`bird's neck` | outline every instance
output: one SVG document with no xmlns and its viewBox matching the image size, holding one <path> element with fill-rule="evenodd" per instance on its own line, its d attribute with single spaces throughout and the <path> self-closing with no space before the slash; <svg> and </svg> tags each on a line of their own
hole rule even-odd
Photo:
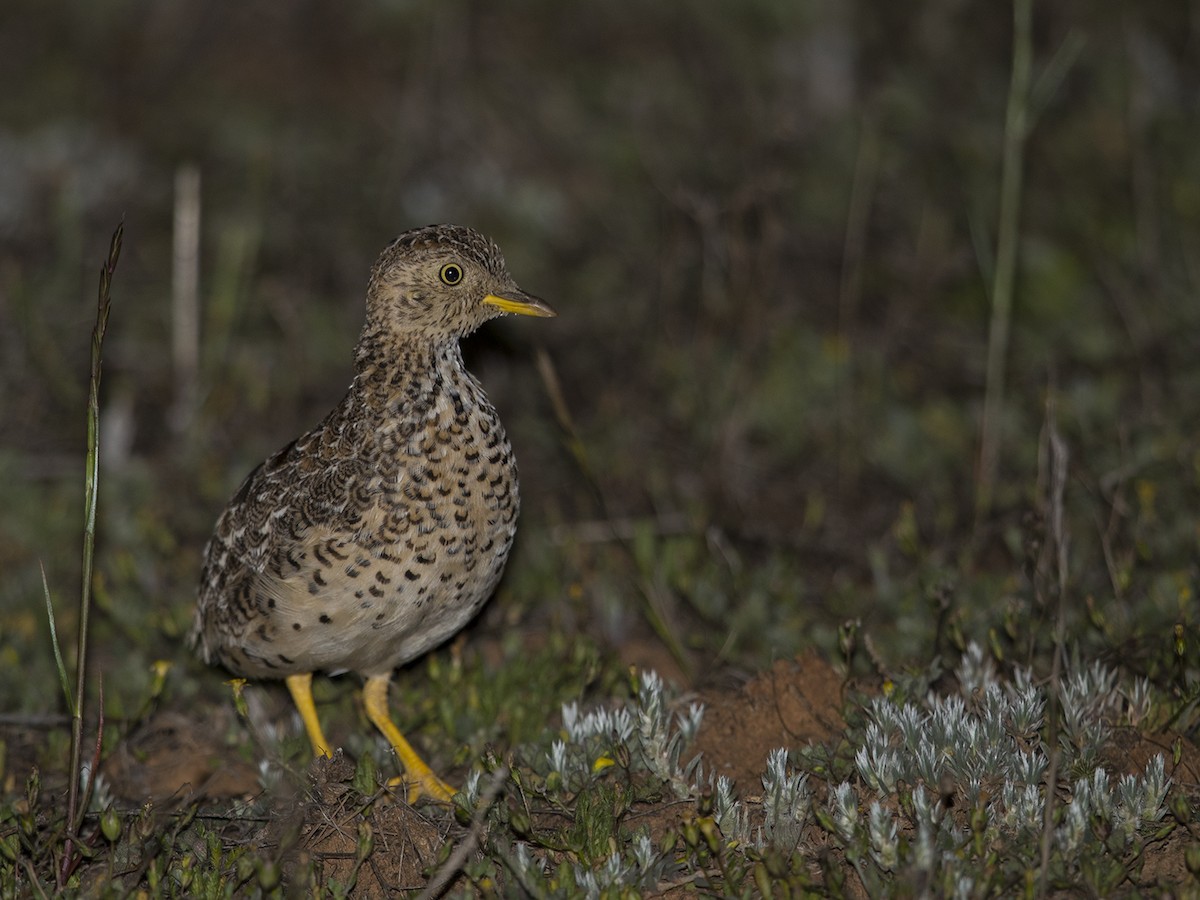
<svg viewBox="0 0 1200 900">
<path fill-rule="evenodd" d="M 414 396 L 461 380 L 465 373 L 458 337 L 401 336 L 368 326 L 362 333 L 355 350 L 356 384 L 363 393 L 384 397 L 399 394 Z"/>
</svg>

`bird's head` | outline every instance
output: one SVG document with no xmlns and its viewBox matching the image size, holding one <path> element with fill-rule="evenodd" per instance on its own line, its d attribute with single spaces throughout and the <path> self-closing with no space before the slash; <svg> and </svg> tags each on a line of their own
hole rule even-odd
<svg viewBox="0 0 1200 900">
<path fill-rule="evenodd" d="M 419 339 L 426 337 L 436 342 L 468 335 L 490 318 L 505 314 L 546 317 L 556 315 L 547 303 L 521 290 L 507 270 L 500 250 L 494 242 L 471 228 L 454 225 L 435 225 L 404 232 L 383 251 L 372 270 L 367 297 L 368 326 L 383 330 L 400 339 Z"/>
</svg>

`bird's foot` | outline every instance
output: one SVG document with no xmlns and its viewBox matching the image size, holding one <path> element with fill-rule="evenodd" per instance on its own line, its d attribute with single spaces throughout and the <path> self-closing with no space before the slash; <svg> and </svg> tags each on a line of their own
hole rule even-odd
<svg viewBox="0 0 1200 900">
<path fill-rule="evenodd" d="M 388 788 L 395 790 L 407 785 L 407 801 L 411 806 L 424 797 L 438 802 L 449 803 L 457 792 L 427 768 L 422 772 L 412 772 L 389 779 Z"/>
</svg>

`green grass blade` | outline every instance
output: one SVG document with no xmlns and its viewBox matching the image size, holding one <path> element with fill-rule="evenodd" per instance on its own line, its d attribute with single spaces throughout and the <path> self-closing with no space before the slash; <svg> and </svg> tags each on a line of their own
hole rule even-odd
<svg viewBox="0 0 1200 900">
<path fill-rule="evenodd" d="M 100 273 L 96 322 L 92 333 L 91 350 L 91 366 L 87 412 L 87 455 L 85 475 L 85 522 L 78 632 L 76 699 L 72 712 L 72 732 L 68 798 L 68 833 L 73 835 L 77 830 L 84 811 L 80 804 L 79 786 L 83 736 L 83 716 L 87 677 L 87 654 L 99 471 L 99 394 L 103 342 L 111 307 L 111 281 L 120 253 L 123 235 L 123 221 L 113 234 L 107 259 Z"/>
<path fill-rule="evenodd" d="M 66 703 L 66 707 L 69 713 L 74 715 L 74 703 L 70 689 L 69 680 L 58 640 L 55 617 L 44 566 L 39 560 L 39 566 L 41 573 L 46 610 L 50 631 L 52 646 L 58 672 Z"/>
</svg>

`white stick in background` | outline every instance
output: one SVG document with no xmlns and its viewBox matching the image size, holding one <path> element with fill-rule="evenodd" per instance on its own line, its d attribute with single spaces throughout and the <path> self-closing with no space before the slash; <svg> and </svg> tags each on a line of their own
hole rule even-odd
<svg viewBox="0 0 1200 900">
<path fill-rule="evenodd" d="M 174 400 L 171 418 L 172 428 L 178 433 L 188 430 L 195 413 L 199 356 L 199 314 L 198 291 L 201 206 L 199 169 L 194 164 L 183 164 L 176 170 L 175 185 L 172 297 L 172 355 L 174 375 Z"/>
</svg>

